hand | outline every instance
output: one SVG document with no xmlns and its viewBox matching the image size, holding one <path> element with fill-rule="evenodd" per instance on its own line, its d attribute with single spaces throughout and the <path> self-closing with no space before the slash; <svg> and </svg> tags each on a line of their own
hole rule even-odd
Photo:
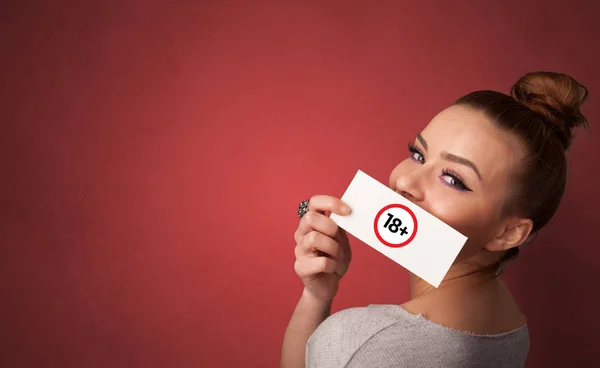
<svg viewBox="0 0 600 368">
<path fill-rule="evenodd" d="M 339 281 L 347 271 L 351 260 L 351 250 L 346 232 L 333 222 L 327 213 L 335 213 L 342 216 L 350 213 L 350 208 L 339 199 L 331 196 L 321 195 L 316 195 L 310 198 L 307 212 L 301 219 L 294 236 L 296 242 L 295 253 L 296 258 L 295 271 L 302 280 L 305 286 L 305 293 L 322 301 L 331 301 L 337 293 L 339 286 Z M 344 206 L 349 210 L 344 212 Z"/>
</svg>

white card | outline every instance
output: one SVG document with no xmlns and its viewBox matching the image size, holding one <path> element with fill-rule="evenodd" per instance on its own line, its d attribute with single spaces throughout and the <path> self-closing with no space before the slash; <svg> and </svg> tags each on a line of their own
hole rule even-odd
<svg viewBox="0 0 600 368">
<path fill-rule="evenodd" d="M 342 216 L 332 213 L 330 217 L 337 225 L 435 287 L 437 288 L 443 279 L 468 238 L 445 223 L 363 172 L 359 169 L 341 199 L 351 207 L 350 215 Z"/>
</svg>

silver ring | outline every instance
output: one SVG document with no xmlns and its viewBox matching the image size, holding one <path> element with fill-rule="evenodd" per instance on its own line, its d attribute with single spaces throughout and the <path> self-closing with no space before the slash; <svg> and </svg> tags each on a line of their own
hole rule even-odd
<svg viewBox="0 0 600 368">
<path fill-rule="evenodd" d="M 308 199 L 301 202 L 298 207 L 298 217 L 301 219 L 308 211 L 308 207 L 309 201 Z"/>
</svg>

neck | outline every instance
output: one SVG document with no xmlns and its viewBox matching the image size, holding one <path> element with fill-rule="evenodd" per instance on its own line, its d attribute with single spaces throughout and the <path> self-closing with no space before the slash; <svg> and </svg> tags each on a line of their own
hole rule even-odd
<svg viewBox="0 0 600 368">
<path fill-rule="evenodd" d="M 425 281 L 414 274 L 410 272 L 410 293 L 411 299 L 415 299 L 425 294 L 441 289 L 461 288 L 467 286 L 472 286 L 484 282 L 499 279 L 496 275 L 497 267 L 494 267 L 502 255 L 500 252 L 490 252 L 484 250 L 469 258 L 455 262 L 451 267 L 437 289 Z"/>
</svg>

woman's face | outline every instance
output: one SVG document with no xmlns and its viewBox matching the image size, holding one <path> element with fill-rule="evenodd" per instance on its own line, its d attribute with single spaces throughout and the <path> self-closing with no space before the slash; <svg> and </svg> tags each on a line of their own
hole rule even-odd
<svg viewBox="0 0 600 368">
<path fill-rule="evenodd" d="M 408 158 L 397 165 L 390 175 L 389 184 L 390 188 L 401 194 L 415 204 L 429 212 L 469 238 L 456 261 L 460 261 L 477 253 L 502 231 L 506 222 L 502 209 L 504 204 L 510 197 L 511 191 L 524 149 L 516 136 L 497 127 L 479 111 L 463 106 L 452 106 L 439 113 L 415 139 L 407 154 Z"/>
</svg>

